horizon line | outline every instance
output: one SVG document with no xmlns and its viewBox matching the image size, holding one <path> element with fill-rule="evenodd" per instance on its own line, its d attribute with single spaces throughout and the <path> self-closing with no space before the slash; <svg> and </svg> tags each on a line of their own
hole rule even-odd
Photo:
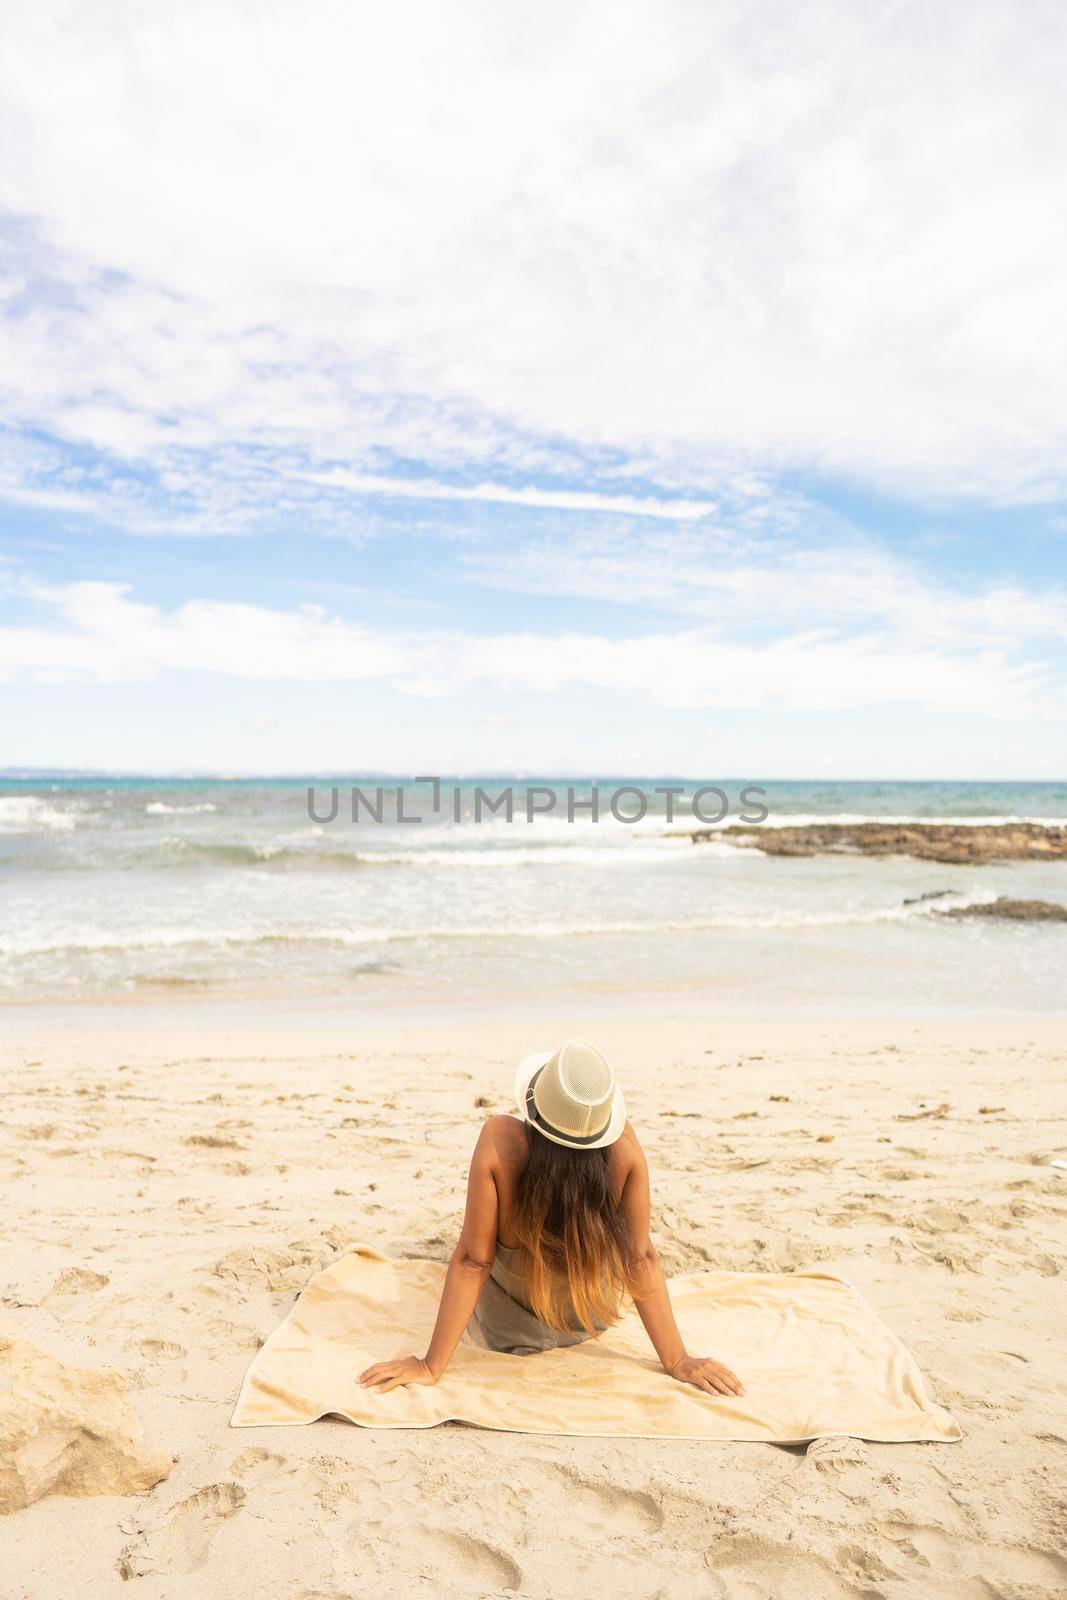
<svg viewBox="0 0 1067 1600">
<path fill-rule="evenodd" d="M 235 772 L 207 769 L 166 769 L 30 767 L 0 767 L 0 782 L 74 781 L 80 779 L 130 779 L 139 781 L 239 783 L 310 780 L 335 782 L 386 779 L 413 785 L 421 778 L 412 771 L 383 768 L 349 769 L 313 768 Z M 948 784 L 1054 786 L 1067 784 L 1067 777 L 894 777 L 883 775 L 862 777 L 798 776 L 747 776 L 720 774 L 714 782 L 755 785 L 762 783 L 787 784 Z M 577 772 L 539 770 L 523 771 L 473 769 L 433 774 L 441 781 L 575 782 L 601 784 L 615 779 L 646 783 L 668 780 L 692 783 L 712 783 L 707 773 L 699 775 L 665 772 L 639 774 L 619 772 L 593 778 Z"/>
</svg>

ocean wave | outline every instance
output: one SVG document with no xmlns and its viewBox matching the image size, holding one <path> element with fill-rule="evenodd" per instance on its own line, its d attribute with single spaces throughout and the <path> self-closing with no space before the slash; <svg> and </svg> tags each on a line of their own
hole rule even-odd
<svg viewBox="0 0 1067 1600">
<path fill-rule="evenodd" d="M 251 868 L 266 867 L 278 869 L 296 868 L 352 870 L 375 864 L 375 857 L 344 851 L 332 851 L 265 844 L 213 842 L 171 836 L 160 841 L 153 851 L 147 853 L 147 858 L 158 865 L 185 866 L 202 864 Z"/>
<path fill-rule="evenodd" d="M 217 808 L 213 803 L 209 802 L 173 806 L 161 801 L 150 801 L 144 807 L 146 815 L 171 815 L 205 813 L 215 812 Z"/>
<path fill-rule="evenodd" d="M 0 936 L 0 954 L 12 957 L 25 957 L 60 954 L 74 955 L 203 948 L 218 949 L 263 945 L 328 945 L 357 946 L 417 939 L 426 936 L 445 936 L 446 930 L 399 929 L 376 929 L 274 930 L 251 927 L 230 929 L 176 928 L 134 930 L 125 933 L 96 929 L 71 930 L 62 936 L 36 938 L 28 935 Z"/>
<path fill-rule="evenodd" d="M 725 913 L 686 920 L 618 919 L 579 921 L 532 920 L 521 924 L 472 923 L 460 925 L 360 928 L 333 927 L 276 929 L 251 926 L 215 929 L 196 927 L 141 929 L 123 933 L 96 928 L 80 928 L 38 937 L 26 934 L 0 935 L 0 954 L 23 957 L 52 954 L 83 954 L 204 947 L 211 948 L 257 945 L 332 945 L 347 946 L 432 940 L 562 939 L 636 934 L 646 936 L 726 931 L 755 933 L 929 921 L 944 909 L 990 903 L 998 897 L 990 891 L 941 895 L 873 908 L 846 908 L 833 912 L 778 912 L 763 916 L 747 912 Z"/>
<path fill-rule="evenodd" d="M 88 928 L 67 930 L 63 935 L 37 937 L 26 935 L 0 936 L 0 955 L 27 956 L 64 953 L 77 954 L 162 950 L 203 947 L 220 949 L 228 947 L 268 944 L 366 943 L 383 938 L 405 937 L 400 930 L 368 931 L 361 937 L 355 930 L 295 930 L 283 931 L 258 928 L 209 929 L 191 927 L 142 929 L 125 932 Z"/>
<path fill-rule="evenodd" d="M 458 844 L 444 848 L 414 848 L 408 851 L 370 851 L 365 859 L 384 864 L 487 868 L 501 868 L 529 865 L 575 864 L 604 866 L 664 860 L 667 854 L 688 856 L 686 838 L 668 838 L 623 844 L 620 840 L 593 846 L 576 841 L 572 844 L 534 843 L 510 845 L 488 844 L 482 847 Z M 734 859 L 741 853 L 736 846 L 724 843 L 722 852 Z"/>
<path fill-rule="evenodd" d="M 349 871 L 371 867 L 425 867 L 501 869 L 534 865 L 589 865 L 610 867 L 661 861 L 672 855 L 690 859 L 688 838 L 650 839 L 625 846 L 616 842 L 599 845 L 543 843 L 510 844 L 461 842 L 441 847 L 413 847 L 407 850 L 368 848 L 362 851 L 330 850 L 308 844 L 219 842 L 171 835 L 158 841 L 146 855 L 146 859 L 160 866 L 207 864 L 234 867 Z M 734 860 L 746 854 L 734 843 L 714 841 L 701 849 L 700 860 L 710 853 Z"/>
<path fill-rule="evenodd" d="M 69 811 L 61 810 L 38 796 L 0 796 L 0 834 L 11 834 L 47 832 L 68 832 L 75 828 L 78 820 L 76 814 Z"/>
<path fill-rule="evenodd" d="M 1017 813 L 943 814 L 882 811 L 790 811 L 777 809 L 773 794 L 765 794 L 759 803 L 769 808 L 769 817 L 759 823 L 745 820 L 734 795 L 726 790 L 731 802 L 730 812 L 720 822 L 706 822 L 694 814 L 685 796 L 675 799 L 674 815 L 669 822 L 663 811 L 651 809 L 638 820 L 620 821 L 608 808 L 609 789 L 602 789 L 599 819 L 594 824 L 587 813 L 579 813 L 574 822 L 567 821 L 565 797 L 562 802 L 562 814 L 538 814 L 528 823 L 521 805 L 516 805 L 512 823 L 502 815 L 484 814 L 481 822 L 475 824 L 471 808 L 466 809 L 462 823 L 448 825 L 457 832 L 488 831 L 494 833 L 516 831 L 534 842 L 541 838 L 562 840 L 593 833 L 616 842 L 650 836 L 662 838 L 686 837 L 695 829 L 711 828 L 720 831 L 732 826 L 759 828 L 807 826 L 826 824 L 944 825 L 958 827 L 1008 825 L 1030 823 L 1051 827 L 1067 827 L 1067 817 Z M 710 811 L 715 811 L 713 798 L 703 802 Z M 377 825 L 361 822 L 359 828 L 371 829 Z M 753 809 L 754 801 L 743 809 Z"/>
</svg>

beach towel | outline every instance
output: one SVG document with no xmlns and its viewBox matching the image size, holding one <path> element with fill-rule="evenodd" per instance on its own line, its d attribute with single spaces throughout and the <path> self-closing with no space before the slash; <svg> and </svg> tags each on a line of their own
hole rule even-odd
<svg viewBox="0 0 1067 1600">
<path fill-rule="evenodd" d="M 361 1426 L 389 1429 L 427 1428 L 449 1421 L 520 1433 L 803 1443 L 822 1436 L 845 1435 L 885 1442 L 958 1440 L 962 1432 L 949 1413 L 930 1399 L 912 1354 L 845 1280 L 825 1273 L 757 1274 L 699 1270 L 670 1279 L 671 1299 L 687 1351 L 722 1361 L 740 1376 L 747 1392 L 742 1397 L 711 1395 L 672 1379 L 662 1370 L 632 1304 L 603 1337 L 525 1357 L 482 1349 L 465 1334 L 439 1383 L 378 1392 L 358 1386 L 358 1374 L 375 1361 L 424 1352 L 434 1323 L 446 1266 L 430 1260 L 391 1259 L 357 1246 L 314 1276 L 249 1366 L 232 1419 L 233 1427 L 304 1425 L 334 1414 Z"/>
</svg>

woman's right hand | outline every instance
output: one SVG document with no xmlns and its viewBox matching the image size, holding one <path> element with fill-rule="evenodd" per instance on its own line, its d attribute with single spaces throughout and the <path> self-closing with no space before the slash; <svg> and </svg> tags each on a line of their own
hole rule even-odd
<svg viewBox="0 0 1067 1600">
<path fill-rule="evenodd" d="M 745 1394 L 744 1385 L 731 1370 L 722 1364 L 709 1358 L 700 1358 L 684 1355 L 670 1370 L 670 1375 L 678 1381 L 688 1383 L 709 1393 L 738 1396 Z"/>
<path fill-rule="evenodd" d="M 410 1356 L 377 1363 L 365 1369 L 359 1374 L 358 1383 L 364 1387 L 373 1387 L 381 1394 L 396 1387 L 421 1384 L 434 1385 L 438 1380 L 425 1358 Z"/>
</svg>

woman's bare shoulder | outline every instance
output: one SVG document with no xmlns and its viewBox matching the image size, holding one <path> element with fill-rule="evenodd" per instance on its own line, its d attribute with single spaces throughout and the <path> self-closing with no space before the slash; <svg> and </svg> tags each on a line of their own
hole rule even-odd
<svg viewBox="0 0 1067 1600">
<path fill-rule="evenodd" d="M 483 1123 L 478 1142 L 480 1148 L 484 1147 L 494 1152 L 499 1159 L 509 1163 L 525 1159 L 527 1152 L 525 1125 L 517 1118 L 507 1114 L 498 1114 L 490 1117 Z"/>
<path fill-rule="evenodd" d="M 646 1163 L 644 1152 L 636 1132 L 631 1122 L 627 1120 L 620 1136 L 611 1148 L 612 1163 L 621 1177 Z"/>
</svg>

